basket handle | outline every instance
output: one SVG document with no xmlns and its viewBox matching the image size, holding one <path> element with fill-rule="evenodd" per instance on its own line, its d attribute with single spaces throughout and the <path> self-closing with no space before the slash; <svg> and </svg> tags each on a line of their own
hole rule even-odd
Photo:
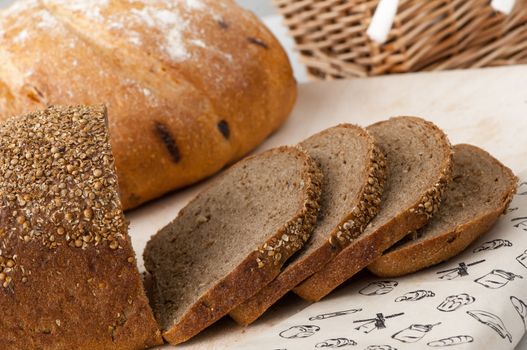
<svg viewBox="0 0 527 350">
<path fill-rule="evenodd" d="M 395 18 L 397 11 L 399 0 L 380 0 L 376 8 L 371 21 L 368 27 L 367 32 L 368 37 L 374 41 L 380 44 L 386 42 L 388 35 L 392 28 Z"/>
<path fill-rule="evenodd" d="M 515 2 L 515 0 L 492 0 L 491 5 L 495 10 L 506 14 L 510 14 L 514 6 Z"/>
<path fill-rule="evenodd" d="M 397 9 L 399 4 L 399 0 L 380 0 L 376 8 L 367 30 L 367 34 L 370 39 L 379 44 L 385 43 L 392 28 L 397 13 Z M 514 6 L 516 0 L 492 0 L 491 5 L 495 10 L 509 15 Z"/>
</svg>

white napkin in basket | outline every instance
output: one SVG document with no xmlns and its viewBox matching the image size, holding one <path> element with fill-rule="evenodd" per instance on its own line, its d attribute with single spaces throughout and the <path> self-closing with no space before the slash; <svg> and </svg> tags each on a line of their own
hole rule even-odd
<svg viewBox="0 0 527 350">
<path fill-rule="evenodd" d="M 521 174 L 524 180 L 505 215 L 501 217 L 496 226 L 463 253 L 447 262 L 424 271 L 400 278 L 381 278 L 369 277 L 357 279 L 333 293 L 319 303 L 315 303 L 277 325 L 269 331 L 236 347 L 242 349 L 282 349 L 293 350 L 323 348 L 341 348 L 372 350 L 451 348 L 456 349 L 513 349 L 525 333 L 527 309 L 527 171 Z"/>
<path fill-rule="evenodd" d="M 389 33 L 393 26 L 397 12 L 399 0 L 380 0 L 376 8 L 370 24 L 367 30 L 367 35 L 371 39 L 379 44 L 383 44 L 387 41 Z M 510 14 L 515 4 L 515 0 L 492 0 L 490 4 L 495 10 L 506 14 Z"/>
</svg>

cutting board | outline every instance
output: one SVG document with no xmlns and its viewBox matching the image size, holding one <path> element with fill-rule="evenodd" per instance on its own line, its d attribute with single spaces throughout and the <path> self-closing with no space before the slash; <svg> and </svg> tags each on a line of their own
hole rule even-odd
<svg viewBox="0 0 527 350">
<path fill-rule="evenodd" d="M 468 143 L 480 146 L 491 153 L 516 172 L 527 170 L 527 65 L 484 69 L 411 74 L 340 81 L 317 82 L 300 85 L 298 100 L 292 115 L 285 125 L 258 148 L 255 153 L 280 145 L 292 145 L 316 132 L 339 123 L 352 123 L 365 126 L 391 116 L 404 115 L 421 116 L 434 122 L 448 134 L 452 144 Z M 275 325 L 309 304 L 289 294 L 252 326 L 245 328 L 240 327 L 227 317 L 189 341 L 177 349 L 236 349 L 236 344 Z M 172 194 L 127 214 L 130 224 L 130 233 L 139 258 L 140 268 L 143 269 L 141 255 L 147 239 L 159 229 L 176 217 L 177 213 L 199 190 L 203 184 Z"/>
</svg>

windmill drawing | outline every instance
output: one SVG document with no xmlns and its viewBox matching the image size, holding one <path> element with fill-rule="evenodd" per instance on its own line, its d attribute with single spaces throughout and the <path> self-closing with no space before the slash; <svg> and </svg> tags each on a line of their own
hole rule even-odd
<svg viewBox="0 0 527 350">
<path fill-rule="evenodd" d="M 435 273 L 437 274 L 441 274 L 440 279 L 449 280 L 455 279 L 455 278 L 467 276 L 469 275 L 468 271 L 468 267 L 476 265 L 486 261 L 485 260 L 485 259 L 477 261 L 467 264 L 464 262 L 459 263 L 457 267 L 450 269 L 437 272 Z"/>
<path fill-rule="evenodd" d="M 392 318 L 404 315 L 404 313 L 400 313 L 384 316 L 383 313 L 377 313 L 375 318 L 359 320 L 353 321 L 353 323 L 363 323 L 354 329 L 361 331 L 365 333 L 369 333 L 373 331 L 373 330 L 377 330 L 386 328 L 386 320 Z"/>
</svg>

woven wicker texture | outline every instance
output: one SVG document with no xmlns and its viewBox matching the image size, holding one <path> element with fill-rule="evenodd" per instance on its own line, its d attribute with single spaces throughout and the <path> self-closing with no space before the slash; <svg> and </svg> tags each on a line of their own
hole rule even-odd
<svg viewBox="0 0 527 350">
<path fill-rule="evenodd" d="M 489 0 L 400 0 L 397 14 L 387 41 L 383 44 L 376 44 L 365 34 L 380 0 L 272 0 L 283 16 L 287 27 L 295 40 L 297 49 L 310 77 L 314 79 L 334 79 L 428 70 L 439 70 L 527 63 L 527 0 L 517 0 L 513 11 L 508 15 L 497 12 L 491 7 Z"/>
</svg>

